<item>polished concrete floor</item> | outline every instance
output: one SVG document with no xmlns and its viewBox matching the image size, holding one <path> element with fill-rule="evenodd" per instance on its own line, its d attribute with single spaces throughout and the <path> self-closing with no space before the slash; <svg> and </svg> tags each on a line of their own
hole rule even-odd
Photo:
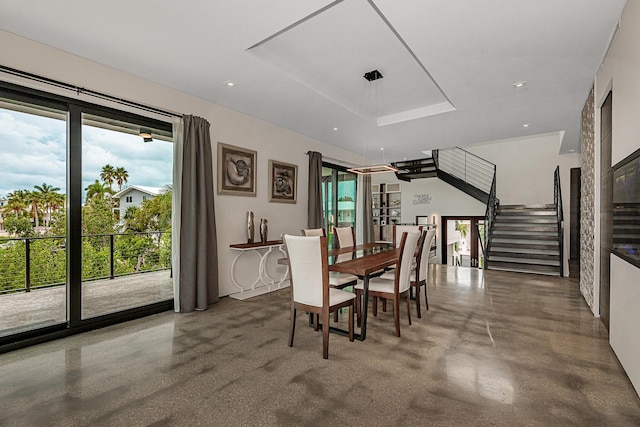
<svg viewBox="0 0 640 427">
<path fill-rule="evenodd" d="M 430 269 L 430 310 L 417 320 L 413 308 L 413 326 L 407 324 L 405 306 L 401 308 L 402 338 L 395 337 L 391 311 L 370 319 L 366 342 L 350 342 L 345 337 L 331 334 L 328 361 L 321 358 L 321 334 L 305 326 L 305 314 L 299 313 L 294 348 L 287 347 L 289 288 L 244 301 L 225 298 L 206 311 L 187 314 L 165 313 L 120 325 L 0 355 L 0 426 L 152 425 L 217 426 L 291 425 L 396 426 L 640 426 L 640 400 L 607 343 L 607 332 L 581 299 L 576 280 L 438 266 Z"/>
</svg>

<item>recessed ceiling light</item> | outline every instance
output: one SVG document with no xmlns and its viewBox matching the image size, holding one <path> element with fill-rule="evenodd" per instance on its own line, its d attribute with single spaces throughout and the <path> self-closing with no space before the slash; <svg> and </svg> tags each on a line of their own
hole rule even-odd
<svg viewBox="0 0 640 427">
<path fill-rule="evenodd" d="M 227 81 L 225 81 L 224 84 L 229 87 L 231 87 L 235 86 L 235 83 L 229 80 Z"/>
<path fill-rule="evenodd" d="M 383 151 L 384 151 L 384 147 L 381 147 L 380 150 Z"/>
<path fill-rule="evenodd" d="M 527 83 L 526 81 L 520 81 L 522 82 L 517 82 L 513 84 L 513 88 L 517 89 L 525 87 Z"/>
<path fill-rule="evenodd" d="M 521 125 L 523 128 L 527 128 L 531 125 L 529 123 L 526 123 Z"/>
<path fill-rule="evenodd" d="M 337 127 L 333 127 L 332 130 L 334 131 L 338 131 L 338 128 Z"/>
</svg>

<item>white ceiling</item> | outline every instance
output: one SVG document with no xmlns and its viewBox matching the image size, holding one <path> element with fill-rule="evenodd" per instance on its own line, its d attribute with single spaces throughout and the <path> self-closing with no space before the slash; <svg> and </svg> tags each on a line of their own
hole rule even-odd
<svg viewBox="0 0 640 427">
<path fill-rule="evenodd" d="M 422 150 L 460 146 L 564 130 L 561 153 L 580 149 L 580 113 L 597 70 L 616 27 L 626 0 L 275 0 L 181 0 L 111 0 L 105 3 L 79 0 L 0 0 L 0 28 L 51 46 L 145 78 L 349 150 L 380 160 L 389 161 L 424 157 Z M 385 78 L 368 84 L 362 74 L 377 68 Z M 513 89 L 513 83 L 527 81 L 525 88 Z"/>
</svg>

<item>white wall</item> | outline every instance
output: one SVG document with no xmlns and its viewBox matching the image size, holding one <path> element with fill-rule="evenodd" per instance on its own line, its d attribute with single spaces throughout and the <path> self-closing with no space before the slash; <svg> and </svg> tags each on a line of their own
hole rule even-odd
<svg viewBox="0 0 640 427">
<path fill-rule="evenodd" d="M 402 192 L 401 199 L 401 223 L 415 223 L 417 216 L 436 216 L 436 224 L 441 227 L 441 216 L 485 216 L 486 205 L 452 186 L 437 178 L 418 179 L 408 182 L 398 180 L 393 173 L 387 173 L 373 175 L 372 184 L 387 183 L 400 183 Z M 441 234 L 439 230 L 436 234 L 437 244 L 437 257 L 436 262 L 441 263 L 442 254 Z M 419 200 L 421 195 L 428 195 L 430 203 L 422 204 L 414 204 L 414 201 Z"/>
<path fill-rule="evenodd" d="M 269 221 L 270 239 L 279 237 L 283 233 L 299 233 L 307 224 L 307 199 L 308 159 L 305 153 L 310 150 L 318 151 L 327 156 L 353 162 L 360 162 L 361 156 L 279 127 L 227 109 L 217 105 L 146 80 L 5 32 L 0 31 L 0 42 L 3 65 L 152 106 L 183 114 L 193 114 L 207 119 L 211 124 L 211 137 L 213 144 L 220 142 L 257 150 L 257 197 L 215 195 L 219 261 L 220 296 L 237 291 L 230 282 L 230 267 L 234 254 L 229 248 L 229 244 L 246 242 L 245 225 L 246 210 L 253 210 L 257 219 L 266 217 Z M 267 171 L 269 158 L 298 165 L 298 191 L 296 204 L 269 203 L 267 197 Z M 243 256 L 244 261 L 237 264 L 238 280 L 243 285 L 249 285 L 254 279 L 248 276 L 257 271 L 257 257 Z M 75 94 L 0 74 L 0 79 L 71 97 Z M 80 99 L 153 117 L 149 114 L 80 95 Z M 215 169 L 217 150 L 214 144 L 212 161 Z"/>
<path fill-rule="evenodd" d="M 513 139 L 491 142 L 462 147 L 466 150 L 496 165 L 496 192 L 501 204 L 552 204 L 554 196 L 554 171 L 558 165 L 561 169 L 561 181 L 563 192 L 563 197 L 566 201 L 568 206 L 569 197 L 570 171 L 571 167 L 580 167 L 580 154 L 559 155 L 560 144 L 563 133 L 557 132 Z"/>
<path fill-rule="evenodd" d="M 600 70 L 597 75 L 595 84 L 596 126 L 600 119 L 599 110 L 609 90 L 613 91 L 612 165 L 614 165 L 632 153 L 640 147 L 640 126 L 638 125 L 640 116 L 640 51 L 637 44 L 640 39 L 640 2 L 628 1 L 620 21 L 620 25 Z M 640 335 L 637 330 L 640 320 L 640 269 L 614 256 L 611 256 L 610 297 L 610 343 L 638 393 L 640 393 Z M 596 190 L 600 185 L 599 150 L 596 150 Z M 599 125 L 596 127 L 596 148 L 600 145 Z M 600 257 L 610 257 L 607 253 L 596 253 L 596 266 Z M 595 234 L 599 236 L 599 224 Z M 596 240 L 596 251 L 600 246 Z M 600 291 L 597 285 L 596 294 Z M 599 190 L 596 196 L 599 200 Z"/>
</svg>

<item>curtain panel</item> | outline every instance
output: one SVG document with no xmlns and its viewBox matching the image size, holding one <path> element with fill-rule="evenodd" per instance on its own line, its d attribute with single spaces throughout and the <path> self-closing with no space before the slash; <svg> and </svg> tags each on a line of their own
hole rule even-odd
<svg viewBox="0 0 640 427">
<path fill-rule="evenodd" d="M 311 229 L 321 228 L 324 226 L 323 221 L 322 194 L 322 154 L 311 150 L 308 154 L 309 158 L 309 169 L 308 192 L 308 228 Z"/>
<path fill-rule="evenodd" d="M 210 132 L 210 123 L 201 117 L 183 116 L 182 167 L 180 188 L 179 227 L 179 271 L 177 303 L 176 312 L 190 312 L 196 310 L 204 310 L 219 299 L 217 239 L 215 219 L 214 198 L 213 161 Z"/>
<path fill-rule="evenodd" d="M 371 175 L 358 175 L 358 196 L 357 208 L 360 208 L 362 213 L 362 220 L 358 227 L 362 234 L 362 243 L 370 243 L 375 241 L 373 220 L 372 197 L 372 190 Z"/>
</svg>

